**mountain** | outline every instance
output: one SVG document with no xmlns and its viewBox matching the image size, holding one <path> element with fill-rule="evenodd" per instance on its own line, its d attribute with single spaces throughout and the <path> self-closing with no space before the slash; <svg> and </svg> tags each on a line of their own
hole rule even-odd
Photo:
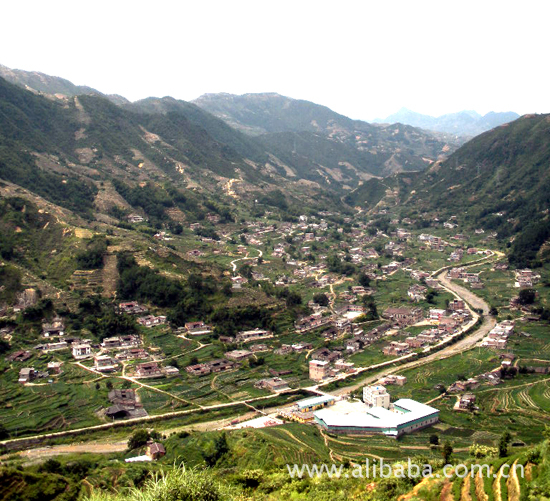
<svg viewBox="0 0 550 501">
<path fill-rule="evenodd" d="M 88 86 L 78 86 L 63 78 L 48 75 L 38 72 L 13 69 L 0 65 L 0 76 L 9 82 L 24 88 L 33 92 L 52 95 L 59 94 L 70 97 L 85 94 L 95 94 L 104 96 L 116 104 L 124 104 L 130 102 L 125 98 L 118 95 L 105 95 L 98 91 Z"/>
<path fill-rule="evenodd" d="M 511 243 L 510 261 L 519 266 L 535 265 L 541 256 L 539 252 L 550 235 L 549 207 L 550 203 L 550 115 L 526 115 L 510 123 L 502 125 L 476 137 L 464 145 L 443 162 L 436 162 L 427 170 L 403 183 L 403 173 L 382 181 L 376 180 L 369 181 L 350 193 L 347 198 L 348 203 L 361 204 L 370 209 L 376 205 L 402 205 L 404 209 L 439 217 L 458 216 L 473 227 L 497 232 L 499 239 Z M 383 193 L 381 183 L 389 190 Z"/>
<path fill-rule="evenodd" d="M 257 185 L 266 178 L 259 170 L 227 144 L 217 141 L 203 128 L 178 113 L 150 114 L 127 110 L 98 95 L 84 95 L 51 99 L 22 89 L 0 78 L 0 178 L 22 186 L 53 202 L 80 213 L 90 215 L 97 201 L 111 185 L 105 181 L 119 181 L 134 187 L 147 182 L 156 187 L 166 185 L 187 190 L 192 187 L 216 193 L 229 178 L 237 179 Z M 220 129 L 227 126 L 220 120 Z"/>
<path fill-rule="evenodd" d="M 238 95 L 228 94 L 206 94 L 193 101 L 196 105 L 224 120 L 230 125 L 249 135 L 256 136 L 262 144 L 274 146 L 278 153 L 288 161 L 296 151 L 295 144 L 307 142 L 307 152 L 315 155 L 317 164 L 323 166 L 323 161 L 319 156 L 318 145 L 325 139 L 331 142 L 333 152 L 347 152 L 339 155 L 340 168 L 348 163 L 357 169 L 366 169 L 369 174 L 386 175 L 400 171 L 421 170 L 440 157 L 455 149 L 460 144 L 455 138 L 441 134 L 432 134 L 407 125 L 392 126 L 371 124 L 343 116 L 324 106 L 302 100 L 298 100 L 272 93 Z M 338 164 L 331 163 L 330 169 L 339 168 Z M 322 148 L 331 150 L 329 146 Z M 352 157 L 359 160 L 351 161 Z"/>
<path fill-rule="evenodd" d="M 135 112 L 153 115 L 158 115 L 167 116 L 171 114 L 177 114 L 185 116 L 189 121 L 202 128 L 214 139 L 231 147 L 241 155 L 252 160 L 260 162 L 264 162 L 268 159 L 267 155 L 263 149 L 248 137 L 228 125 L 223 121 L 194 104 L 181 100 L 177 100 L 171 97 L 157 98 L 151 97 L 145 99 L 123 105 L 124 108 Z"/>
<path fill-rule="evenodd" d="M 438 117 L 434 117 L 417 113 L 406 108 L 401 108 L 399 111 L 383 119 L 375 119 L 376 123 L 392 124 L 395 123 L 406 124 L 424 129 L 450 134 L 473 137 L 500 125 L 516 120 L 519 116 L 516 112 L 490 112 L 483 116 L 474 111 L 464 111 L 443 115 Z"/>
</svg>

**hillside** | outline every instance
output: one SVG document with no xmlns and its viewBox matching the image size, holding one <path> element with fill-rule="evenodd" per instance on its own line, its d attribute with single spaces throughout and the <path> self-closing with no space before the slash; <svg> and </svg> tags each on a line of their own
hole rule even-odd
<svg viewBox="0 0 550 501">
<path fill-rule="evenodd" d="M 497 232 L 499 240 L 511 243 L 510 261 L 520 267 L 532 265 L 541 257 L 536 255 L 550 235 L 548 228 L 548 209 L 550 202 L 550 115 L 526 115 L 511 123 L 500 126 L 477 137 L 465 144 L 445 161 L 436 163 L 408 183 L 397 183 L 398 178 L 384 179 L 384 184 L 398 189 L 382 196 L 381 181 L 372 180 L 359 187 L 348 196 L 348 203 L 360 203 L 369 208 L 382 201 L 382 205 L 394 206 L 400 202 L 406 203 L 401 212 L 428 213 L 442 217 L 457 216 L 471 227 Z"/>
<path fill-rule="evenodd" d="M 417 113 L 406 108 L 401 108 L 399 111 L 383 119 L 376 119 L 375 123 L 388 124 L 401 123 L 428 130 L 468 137 L 476 136 L 493 128 L 517 119 L 519 115 L 513 112 L 489 112 L 483 116 L 474 111 L 463 111 L 447 114 L 437 117 Z"/>
<path fill-rule="evenodd" d="M 238 178 L 256 183 L 266 178 L 242 156 L 225 143 L 217 141 L 202 127 L 192 122 L 180 113 L 159 114 L 139 113 L 121 108 L 98 95 L 86 95 L 51 100 L 24 90 L 0 78 L 0 178 L 18 184 L 55 203 L 90 217 L 95 203 L 109 187 L 104 181 L 118 180 L 130 185 L 150 182 L 159 187 L 165 183 L 182 188 L 200 185 L 202 190 L 214 192 L 230 178 Z M 259 154 L 257 150 L 250 150 L 251 154 Z M 227 126 L 219 121 L 222 129 Z M 230 129 L 227 136 L 232 139 Z"/>
</svg>

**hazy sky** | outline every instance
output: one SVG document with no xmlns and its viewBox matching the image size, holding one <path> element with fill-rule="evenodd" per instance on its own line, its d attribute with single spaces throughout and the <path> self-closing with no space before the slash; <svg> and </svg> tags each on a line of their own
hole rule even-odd
<svg viewBox="0 0 550 501">
<path fill-rule="evenodd" d="M 0 4 L 0 63 L 12 68 L 38 71 L 66 78 L 77 84 L 88 85 L 106 93 L 118 93 L 132 100 L 168 95 L 189 101 L 206 92 L 274 92 L 323 104 L 347 116 L 367 120 L 386 116 L 404 106 L 422 113 L 435 115 L 467 109 L 480 111 L 550 112 L 548 23 L 550 19 L 550 1 L 436 0 L 317 1 L 301 0 L 150 1 L 98 0 L 5 1 Z"/>
</svg>

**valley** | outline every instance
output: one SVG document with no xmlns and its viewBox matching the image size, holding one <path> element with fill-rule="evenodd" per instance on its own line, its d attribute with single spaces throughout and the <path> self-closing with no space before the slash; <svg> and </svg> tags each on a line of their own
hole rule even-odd
<svg viewBox="0 0 550 501">
<path fill-rule="evenodd" d="M 274 94 L 208 94 L 191 103 L 170 98 L 149 98 L 135 103 L 42 77 L 42 87 L 26 91 L 36 77 L 11 72 L 11 84 L 0 78 L 0 474 L 6 499 L 22 498 L 42 481 L 51 487 L 51 499 L 98 499 L 144 487 L 151 471 L 178 475 L 173 466 L 183 464 L 196 475 L 211 471 L 233 492 L 226 499 L 515 499 L 536 488 L 537 475 L 545 476 L 550 404 L 548 213 L 548 115 L 525 116 L 466 141 L 401 124 L 379 125 L 350 119 L 319 105 Z M 289 478 L 286 464 L 339 463 L 347 472 L 367 459 L 391 463 L 394 470 L 406 457 L 439 471 L 446 464 L 489 462 L 493 472 L 515 463 L 529 467 L 531 479 L 517 477 L 426 479 L 357 480 Z M 368 388 L 388 399 L 383 405 L 368 405 Z M 388 420 L 387 428 L 371 424 L 381 417 Z"/>
</svg>

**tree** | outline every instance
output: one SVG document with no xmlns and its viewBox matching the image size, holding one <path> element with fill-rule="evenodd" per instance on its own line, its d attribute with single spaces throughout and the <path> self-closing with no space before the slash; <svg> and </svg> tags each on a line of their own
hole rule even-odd
<svg viewBox="0 0 550 501">
<path fill-rule="evenodd" d="M 0 439 L 5 439 L 9 438 L 9 433 L 4 424 L 0 423 Z"/>
<path fill-rule="evenodd" d="M 444 461 L 445 464 L 448 464 L 450 459 L 453 452 L 453 448 L 451 444 L 447 442 L 443 445 L 442 451 L 441 451 Z"/>
<path fill-rule="evenodd" d="M 250 279 L 252 278 L 252 275 L 253 271 L 251 265 L 246 263 L 241 266 L 240 265 L 239 272 L 243 277 Z"/>
<path fill-rule="evenodd" d="M 291 291 L 286 298 L 286 306 L 290 308 L 291 307 L 296 306 L 302 304 L 302 298 L 300 294 L 296 292 L 292 291 Z"/>
<path fill-rule="evenodd" d="M 329 304 L 329 299 L 325 293 L 317 293 L 319 294 L 314 294 L 313 299 L 313 301 L 317 304 L 321 306 L 328 306 Z"/>
<path fill-rule="evenodd" d="M 147 430 L 143 429 L 138 429 L 133 433 L 128 441 L 128 449 L 133 450 L 142 447 L 146 444 L 149 439 L 149 434 Z"/>
<path fill-rule="evenodd" d="M 508 445 L 511 441 L 512 437 L 509 431 L 505 431 L 501 436 L 498 446 L 499 452 L 499 457 L 502 458 L 507 456 L 508 454 Z"/>
<path fill-rule="evenodd" d="M 208 467 L 214 467 L 218 461 L 229 451 L 229 447 L 227 443 L 227 438 L 225 433 L 221 433 L 214 441 L 214 445 L 207 449 L 208 450 L 203 450 L 201 453 Z"/>
<path fill-rule="evenodd" d="M 498 315 L 498 311 L 496 307 L 495 306 L 491 306 L 490 311 L 489 309 L 489 314 L 492 316 L 496 317 Z"/>
<path fill-rule="evenodd" d="M 431 434 L 429 438 L 429 443 L 432 445 L 439 445 L 439 439 L 438 435 L 435 434 Z"/>
<path fill-rule="evenodd" d="M 519 302 L 522 306 L 523 305 L 533 304 L 535 300 L 536 296 L 536 294 L 535 290 L 531 289 L 522 289 L 519 293 Z"/>
<path fill-rule="evenodd" d="M 370 278 L 364 273 L 363 273 L 359 275 L 358 280 L 359 284 L 364 287 L 369 287 L 370 285 Z"/>
</svg>

